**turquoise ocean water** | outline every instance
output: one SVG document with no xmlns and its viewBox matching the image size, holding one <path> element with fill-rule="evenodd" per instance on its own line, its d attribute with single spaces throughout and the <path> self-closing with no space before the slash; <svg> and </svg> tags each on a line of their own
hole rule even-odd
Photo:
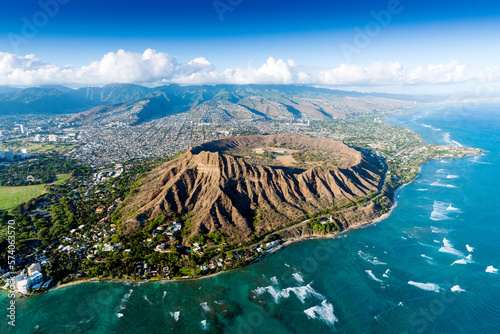
<svg viewBox="0 0 500 334">
<path fill-rule="evenodd" d="M 500 105 L 487 104 L 476 106 L 461 106 L 424 109 L 413 115 L 397 116 L 390 119 L 389 123 L 408 127 L 420 133 L 427 142 L 478 147 L 487 150 L 482 156 L 454 160 L 432 161 L 424 166 L 418 178 L 400 191 L 397 205 L 389 218 L 364 228 L 348 232 L 348 238 L 337 240 L 313 240 L 295 244 L 249 267 L 198 280 L 155 283 L 87 283 L 55 290 L 45 294 L 18 300 L 16 325 L 15 329 L 7 325 L 7 294 L 0 291 L 1 333 L 170 333 L 385 333 L 500 333 L 500 273 L 494 269 L 500 269 L 500 206 L 499 201 Z"/>
</svg>

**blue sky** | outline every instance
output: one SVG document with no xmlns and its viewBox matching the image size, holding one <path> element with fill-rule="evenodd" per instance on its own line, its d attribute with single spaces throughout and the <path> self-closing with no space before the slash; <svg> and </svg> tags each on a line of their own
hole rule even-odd
<svg viewBox="0 0 500 334">
<path fill-rule="evenodd" d="M 43 0 L 39 1 L 5 0 L 0 4 L 0 52 L 21 56 L 33 53 L 41 63 L 65 66 L 81 67 L 102 59 L 105 54 L 121 50 L 141 54 L 148 48 L 177 58 L 174 66 L 180 66 L 196 58 L 204 57 L 211 65 L 211 70 L 219 72 L 240 67 L 260 68 L 272 57 L 277 60 L 293 60 L 294 76 L 297 71 L 314 72 L 338 68 L 342 63 L 366 67 L 376 62 L 388 63 L 400 62 L 409 68 L 424 66 L 446 64 L 452 61 L 474 68 L 476 72 L 500 65 L 500 4 L 496 1 L 447 1 L 413 0 L 367 1 L 288 0 L 284 1 L 240 0 L 127 1 L 103 0 Z M 390 6 L 396 8 L 385 25 L 376 20 L 373 13 L 386 13 Z M 370 28 L 374 29 L 366 44 L 360 44 L 359 31 L 365 32 Z M 370 86 L 377 86 L 376 80 L 360 80 Z M 36 28 L 35 33 L 26 26 L 31 24 Z M 173 79 L 165 75 L 163 83 Z M 163 79 L 154 74 L 154 81 Z M 320 79 L 318 84 L 330 81 Z M 33 78 L 33 85 L 40 80 Z M 173 76 L 181 75 L 176 71 Z"/>
</svg>

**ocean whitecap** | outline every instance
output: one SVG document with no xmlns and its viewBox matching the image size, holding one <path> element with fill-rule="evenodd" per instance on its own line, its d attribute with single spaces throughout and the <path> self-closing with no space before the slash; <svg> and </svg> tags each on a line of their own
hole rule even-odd
<svg viewBox="0 0 500 334">
<path fill-rule="evenodd" d="M 412 281 L 410 281 L 407 283 L 423 290 L 436 292 L 440 292 L 441 288 L 440 289 L 439 285 L 432 283 L 423 283 Z"/>
<path fill-rule="evenodd" d="M 293 273 L 292 275 L 296 281 L 300 284 L 303 284 L 304 283 L 304 279 L 301 274 L 297 272 L 298 273 Z"/>
<path fill-rule="evenodd" d="M 210 313 L 211 309 L 207 302 L 204 302 L 200 304 L 200 305 L 204 311 L 208 313 L 209 311 Z"/>
<path fill-rule="evenodd" d="M 174 311 L 176 312 L 170 312 L 170 316 L 177 322 L 179 320 L 180 314 L 182 312 L 178 311 Z"/>
<path fill-rule="evenodd" d="M 498 271 L 498 269 L 497 269 L 492 266 L 488 266 L 485 271 L 489 273 L 497 273 Z"/>
<path fill-rule="evenodd" d="M 291 294 L 292 293 L 303 303 L 305 303 L 305 301 L 308 296 L 312 296 L 319 299 L 324 299 L 325 297 L 311 287 L 311 282 L 305 286 L 295 287 L 286 288 L 281 291 L 280 294 L 283 298 L 288 298 Z"/>
<path fill-rule="evenodd" d="M 319 305 L 315 306 L 308 309 L 304 310 L 304 313 L 311 319 L 318 319 L 322 321 L 328 325 L 333 326 L 338 320 L 334 313 L 334 308 L 332 304 L 325 300 Z"/>
<path fill-rule="evenodd" d="M 443 252 L 455 255 L 462 257 L 464 257 L 464 254 L 454 248 L 450 241 L 445 238 L 443 240 L 443 245 L 445 245 L 438 250 L 441 252 Z"/>
<path fill-rule="evenodd" d="M 367 272 L 370 278 L 374 280 L 375 281 L 380 282 L 382 283 L 383 281 L 378 278 L 373 274 L 372 270 L 365 270 L 365 272 Z"/>
<path fill-rule="evenodd" d="M 466 264 L 469 262 L 465 259 L 460 259 L 458 260 L 453 262 L 450 266 L 452 266 L 456 264 Z"/>
<path fill-rule="evenodd" d="M 387 263 L 382 262 L 378 260 L 378 258 L 371 255 L 372 254 L 365 253 L 360 250 L 359 252 L 358 250 L 358 255 L 364 260 L 372 264 L 377 265 L 387 265 Z"/>
<path fill-rule="evenodd" d="M 466 291 L 459 286 L 461 285 L 456 285 L 452 287 L 451 290 L 453 292 L 464 292 Z"/>
</svg>

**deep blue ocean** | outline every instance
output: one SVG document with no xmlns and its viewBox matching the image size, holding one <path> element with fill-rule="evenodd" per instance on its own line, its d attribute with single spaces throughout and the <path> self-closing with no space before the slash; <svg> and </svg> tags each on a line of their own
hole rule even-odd
<svg viewBox="0 0 500 334">
<path fill-rule="evenodd" d="M 0 292 L 1 333 L 274 333 L 500 333 L 500 242 L 500 208 L 498 192 L 500 188 L 500 104 L 431 107 L 419 109 L 415 114 L 391 117 L 387 123 L 409 127 L 419 133 L 430 143 L 472 146 L 486 150 L 482 156 L 429 162 L 423 166 L 420 174 L 415 181 L 401 189 L 396 207 L 387 219 L 367 227 L 347 232 L 348 238 L 315 240 L 297 243 L 249 267 L 198 280 L 155 283 L 88 283 L 58 289 L 45 294 L 17 300 L 16 329 L 7 325 L 7 297 L 5 292 Z"/>
</svg>

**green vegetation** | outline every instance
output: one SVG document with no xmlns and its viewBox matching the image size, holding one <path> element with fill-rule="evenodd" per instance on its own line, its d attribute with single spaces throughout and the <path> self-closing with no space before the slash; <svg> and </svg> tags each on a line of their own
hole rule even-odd
<svg viewBox="0 0 500 334">
<path fill-rule="evenodd" d="M 54 153 L 41 155 L 37 158 L 33 158 L 26 160 L 17 161 L 0 170 L 0 186 L 21 186 L 46 184 L 56 182 L 60 184 L 69 178 L 70 175 L 79 175 L 86 172 L 85 169 L 88 168 L 81 165 L 76 160 L 65 159 Z M 66 176 L 58 176 L 62 174 Z"/>
<path fill-rule="evenodd" d="M 0 210 L 9 210 L 14 208 L 21 204 L 29 201 L 30 199 L 35 198 L 45 193 L 45 185 L 33 185 L 29 186 L 11 187 L 0 186 Z"/>
<path fill-rule="evenodd" d="M 12 187 L 0 186 L 0 210 L 9 210 L 14 208 L 21 204 L 26 202 L 43 194 L 46 193 L 46 185 L 42 184 L 37 184 L 39 185 L 35 185 Z M 52 184 L 57 185 L 62 185 L 70 178 L 70 174 L 57 174 L 57 180 Z"/>
<path fill-rule="evenodd" d="M 30 155 L 34 155 L 40 153 L 48 153 L 50 152 L 55 153 L 62 154 L 76 147 L 76 144 L 63 143 L 49 142 L 37 142 L 29 141 L 25 139 L 13 139 L 1 142 L 0 143 L 0 149 L 11 148 L 15 150 L 24 149 L 28 149 Z"/>
</svg>

